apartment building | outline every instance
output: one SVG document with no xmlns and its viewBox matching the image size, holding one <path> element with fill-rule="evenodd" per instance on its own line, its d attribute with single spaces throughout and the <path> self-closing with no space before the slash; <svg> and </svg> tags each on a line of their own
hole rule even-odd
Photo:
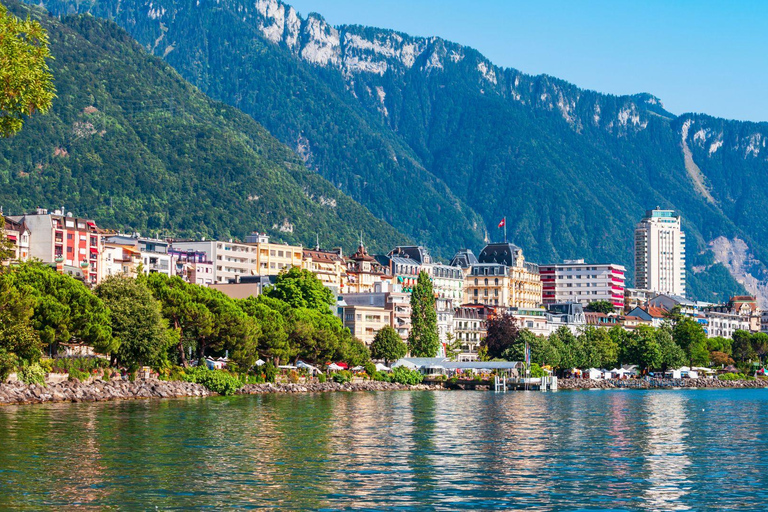
<svg viewBox="0 0 768 512">
<path fill-rule="evenodd" d="M 182 252 L 191 251 L 204 253 L 207 260 L 213 263 L 213 282 L 222 284 L 237 281 L 238 277 L 245 276 L 259 275 L 258 246 L 235 242 L 215 241 L 175 241 L 171 244 L 173 250 Z"/>
<path fill-rule="evenodd" d="M 388 284 L 379 284 L 373 292 L 343 294 L 341 297 L 344 304 L 342 317 L 345 321 L 345 325 L 349 322 L 355 322 L 355 328 L 366 334 L 371 325 L 364 315 L 360 320 L 356 317 L 347 320 L 347 308 L 354 307 L 376 308 L 388 313 L 388 324 L 395 329 L 403 340 L 407 340 L 411 326 L 411 313 L 410 300 L 407 293 L 387 291 Z M 362 321 L 365 325 L 357 325 L 358 321 Z"/>
<path fill-rule="evenodd" d="M 105 237 L 105 243 L 131 248 L 139 252 L 141 263 L 141 269 L 144 274 L 159 273 L 170 276 L 173 275 L 172 268 L 172 259 L 169 253 L 170 243 L 164 240 L 144 237 L 138 235 L 116 234 Z"/>
<path fill-rule="evenodd" d="M 466 304 L 456 308 L 453 320 L 453 336 L 456 342 L 458 342 L 460 351 L 457 356 L 457 360 L 465 362 L 478 360 L 478 353 L 481 341 L 484 339 L 487 333 L 487 321 L 488 317 L 496 312 L 496 308 L 489 306 L 478 304 Z"/>
<path fill-rule="evenodd" d="M 361 242 L 356 252 L 349 257 L 346 262 L 347 284 L 344 291 L 348 293 L 368 293 L 376 291 L 377 286 L 381 289 L 382 283 L 387 283 L 387 286 L 391 285 L 393 279 L 388 266 L 382 264 L 369 254 Z"/>
<path fill-rule="evenodd" d="M 101 279 L 102 275 L 99 263 L 103 231 L 98 228 L 93 220 L 74 216 L 62 208 L 49 213 L 46 209 L 38 208 L 34 213 L 17 216 L 7 216 L 8 220 L 17 224 L 24 224 L 29 231 L 29 258 L 36 258 L 45 263 L 55 264 L 58 271 L 81 278 L 85 282 L 95 286 Z"/>
<path fill-rule="evenodd" d="M 15 261 L 25 261 L 29 259 L 30 255 L 30 240 L 31 232 L 23 221 L 18 222 L 5 218 L 4 225 L 4 232 L 7 239 L 11 244 L 12 248 L 12 254 L 10 260 Z"/>
<path fill-rule="evenodd" d="M 577 260 L 566 260 L 560 264 L 539 265 L 539 270 L 542 284 L 543 304 L 551 304 L 565 302 L 578 302 L 584 305 L 599 301 L 608 301 L 618 310 L 623 310 L 625 302 L 625 267 L 617 264 L 599 264 L 585 263 L 583 259 Z"/>
<path fill-rule="evenodd" d="M 173 275 L 179 276 L 187 282 L 204 286 L 209 286 L 214 284 L 214 267 L 213 262 L 209 260 L 207 254 L 202 251 L 184 251 L 172 248 L 167 252 L 171 258 L 171 264 Z"/>
<path fill-rule="evenodd" d="M 346 277 L 346 267 L 341 249 L 337 249 L 333 251 L 326 251 L 316 248 L 314 249 L 303 249 L 302 254 L 302 268 L 310 271 L 315 274 L 322 283 L 337 295 L 345 291 Z"/>
<path fill-rule="evenodd" d="M 685 296 L 686 291 L 685 262 L 685 234 L 681 228 L 681 217 L 671 210 L 664 210 L 658 208 L 647 211 L 645 217 L 636 225 L 634 242 L 635 248 L 635 279 L 637 288 L 650 290 L 662 294 Z"/>
<path fill-rule="evenodd" d="M 258 275 L 278 275 L 282 270 L 294 267 L 302 268 L 303 250 L 301 246 L 294 246 L 286 244 L 270 242 L 269 236 L 263 233 L 255 232 L 246 237 L 246 244 L 256 248 L 257 262 L 257 271 Z"/>
</svg>

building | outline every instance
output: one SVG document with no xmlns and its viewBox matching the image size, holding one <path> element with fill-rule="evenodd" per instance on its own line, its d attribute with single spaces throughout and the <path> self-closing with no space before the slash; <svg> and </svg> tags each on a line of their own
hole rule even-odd
<svg viewBox="0 0 768 512">
<path fill-rule="evenodd" d="M 478 358 L 478 352 L 481 342 L 485 337 L 487 333 L 487 318 L 497 312 L 495 307 L 478 304 L 466 304 L 456 308 L 453 320 L 453 333 L 454 341 L 458 343 L 460 351 L 457 356 L 457 361 L 476 361 Z"/>
<path fill-rule="evenodd" d="M 104 242 L 100 256 L 100 264 L 102 269 L 103 277 L 122 275 L 129 277 L 136 277 L 138 274 L 138 270 L 142 262 L 142 258 L 140 250 L 132 245 L 123 245 L 118 243 Z"/>
<path fill-rule="evenodd" d="M 341 249 L 337 249 L 333 251 L 326 251 L 316 248 L 314 249 L 303 249 L 302 254 L 302 267 L 314 273 L 323 284 L 330 289 L 337 295 L 345 291 L 346 279 L 346 268 Z"/>
<path fill-rule="evenodd" d="M 625 267 L 615 264 L 588 264 L 581 260 L 566 260 L 561 264 L 540 265 L 539 269 L 542 285 L 543 304 L 550 304 L 568 302 L 578 302 L 584 305 L 599 301 L 608 301 L 618 310 L 623 310 L 625 299 Z"/>
<path fill-rule="evenodd" d="M 538 265 L 526 262 L 521 249 L 513 244 L 508 243 L 487 244 L 478 257 L 478 263 L 472 266 L 470 271 L 465 280 L 465 286 L 468 302 L 494 306 L 528 308 L 538 308 L 542 303 L 542 288 Z"/>
<path fill-rule="evenodd" d="M 102 276 L 99 264 L 103 231 L 98 228 L 93 220 L 73 216 L 62 208 L 49 213 L 46 209 L 38 208 L 35 213 L 18 216 L 7 216 L 8 221 L 18 224 L 24 224 L 29 231 L 29 258 L 35 258 L 49 264 L 55 264 L 58 271 L 80 278 L 88 284 L 95 285 L 101 280 Z"/>
<path fill-rule="evenodd" d="M 10 261 L 25 261 L 29 259 L 30 255 L 30 240 L 31 232 L 23 221 L 14 221 L 5 217 L 4 224 L 4 233 L 11 246 L 12 253 Z"/>
<path fill-rule="evenodd" d="M 354 317 L 348 317 L 351 308 L 375 308 L 386 312 L 388 320 L 386 325 L 392 326 L 403 340 L 407 340 L 411 326 L 411 311 L 409 295 L 405 293 L 388 291 L 389 283 L 380 283 L 373 292 L 343 294 L 341 297 L 344 304 L 342 314 L 342 320 L 355 336 L 369 344 L 373 341 L 373 337 L 379 329 L 373 330 L 373 336 L 369 336 L 369 331 L 379 319 L 374 314 L 371 318 L 364 315 L 372 315 L 371 310 L 367 313 L 362 312 L 363 317 L 358 317 L 356 312 Z M 357 332 L 361 332 L 361 336 L 357 336 Z"/>
<path fill-rule="evenodd" d="M 257 248 L 257 271 L 258 275 L 277 275 L 284 269 L 289 269 L 292 267 L 302 268 L 303 254 L 303 250 L 301 246 L 294 246 L 286 244 L 269 242 L 269 236 L 265 234 L 255 232 L 246 237 L 246 245 L 250 245 Z"/>
<path fill-rule="evenodd" d="M 638 318 L 637 325 L 646 325 L 650 324 L 651 326 L 656 328 L 661 327 L 664 321 L 668 320 L 668 311 L 662 308 L 651 306 L 645 306 L 643 307 L 637 307 L 626 314 L 627 318 L 632 317 Z"/>
<path fill-rule="evenodd" d="M 376 291 L 377 284 L 381 288 L 381 283 L 392 283 L 392 277 L 387 266 L 380 263 L 373 256 L 369 255 L 361 241 L 356 252 L 349 257 L 346 262 L 347 278 L 347 285 L 344 292 L 351 293 L 368 293 Z"/>
<path fill-rule="evenodd" d="M 707 310 L 703 313 L 707 321 L 707 334 L 709 338 L 716 337 L 732 338 L 734 331 L 741 330 L 749 331 L 750 327 L 749 318 L 734 312 Z"/>
<path fill-rule="evenodd" d="M 172 258 L 169 253 L 170 243 L 164 240 L 142 237 L 135 235 L 118 234 L 106 236 L 105 243 L 131 248 L 139 252 L 141 261 L 141 268 L 144 274 L 159 273 L 170 276 L 173 275 L 172 268 Z"/>
<path fill-rule="evenodd" d="M 645 216 L 637 225 L 635 231 L 635 283 L 637 288 L 650 290 L 660 294 L 676 295 L 685 296 L 686 292 L 685 241 L 685 234 L 681 228 L 681 217 L 671 210 L 664 210 L 658 208 L 647 211 Z"/>
<path fill-rule="evenodd" d="M 547 310 L 543 308 L 510 308 L 505 312 L 517 320 L 520 329 L 526 329 L 530 331 L 535 335 L 540 335 L 547 336 L 550 332 L 548 325 Z"/>
<path fill-rule="evenodd" d="M 231 298 L 236 299 L 244 299 L 257 296 L 262 294 L 265 288 L 274 284 L 275 276 L 242 276 L 226 283 L 214 283 L 209 285 L 210 288 L 221 292 Z"/>
<path fill-rule="evenodd" d="M 580 328 L 586 324 L 586 316 L 584 312 L 583 307 L 580 303 L 569 302 L 567 303 L 559 303 L 547 305 L 546 315 L 547 321 L 547 326 L 550 334 L 559 328 L 564 326 L 569 328 L 576 335 Z"/>
<path fill-rule="evenodd" d="M 171 249 L 180 252 L 201 252 L 205 254 L 205 258 L 213 263 L 213 282 L 222 284 L 236 281 L 239 277 L 259 275 L 258 246 L 235 242 L 213 241 L 204 241 L 174 241 Z"/>
<path fill-rule="evenodd" d="M 470 249 L 462 249 L 456 253 L 450 263 L 450 266 L 460 268 L 464 278 L 464 282 L 462 288 L 462 297 L 460 303 L 467 303 L 471 301 L 467 292 L 467 278 L 469 275 L 473 266 L 479 263 L 476 256 L 474 254 Z"/>
<path fill-rule="evenodd" d="M 625 288 L 624 307 L 624 311 L 628 312 L 637 307 L 646 306 L 651 298 L 652 298 L 657 294 L 648 290 L 633 288 Z"/>
<path fill-rule="evenodd" d="M 209 260 L 207 254 L 202 251 L 187 250 L 187 251 L 171 248 L 168 252 L 171 258 L 172 275 L 180 276 L 186 282 L 203 286 L 208 286 L 214 283 L 214 267 L 213 262 Z"/>
<path fill-rule="evenodd" d="M 684 316 L 695 317 L 699 314 L 699 306 L 697 302 L 678 295 L 670 295 L 660 294 L 655 296 L 648 301 L 648 305 L 668 311 L 673 311 L 673 309 L 678 308 L 679 313 Z"/>
<path fill-rule="evenodd" d="M 762 314 L 758 308 L 756 296 L 732 296 L 727 303 L 719 305 L 714 305 L 707 307 L 707 311 L 737 314 L 749 322 L 749 330 L 752 332 L 761 332 Z"/>
</svg>

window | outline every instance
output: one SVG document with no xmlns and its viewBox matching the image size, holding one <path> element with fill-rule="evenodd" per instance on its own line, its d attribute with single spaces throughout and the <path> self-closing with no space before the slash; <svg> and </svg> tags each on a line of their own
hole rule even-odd
<svg viewBox="0 0 768 512">
<path fill-rule="evenodd" d="M 74 236 L 72 233 L 68 233 L 67 236 L 67 240 L 73 240 Z"/>
<path fill-rule="evenodd" d="M 278 256 L 280 257 L 284 257 L 284 251 L 280 250 L 279 252 L 278 250 Z"/>
<path fill-rule="evenodd" d="M 274 257 L 276 253 L 275 250 L 270 250 L 270 256 Z"/>
</svg>

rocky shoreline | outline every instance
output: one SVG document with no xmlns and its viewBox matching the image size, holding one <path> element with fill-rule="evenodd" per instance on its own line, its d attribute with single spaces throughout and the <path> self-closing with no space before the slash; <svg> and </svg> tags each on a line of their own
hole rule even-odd
<svg viewBox="0 0 768 512">
<path fill-rule="evenodd" d="M 44 386 L 32 384 L 28 385 L 18 382 L 0 384 L 0 405 L 17 405 L 62 402 L 90 402 L 120 400 L 195 397 L 202 397 L 216 395 L 199 384 L 177 381 L 164 381 L 153 379 L 131 381 L 117 380 L 105 381 L 97 379 L 92 382 L 65 381 Z M 248 384 L 239 390 L 238 394 L 300 393 L 409 390 L 433 390 L 444 389 L 440 386 L 417 385 L 410 386 L 393 383 L 369 381 L 340 384 L 332 382 L 299 384 Z"/>
<path fill-rule="evenodd" d="M 608 389 L 658 389 L 683 388 L 768 388 L 768 380 L 736 380 L 730 381 L 708 378 L 698 378 L 696 379 L 614 379 L 602 380 L 580 379 L 558 379 L 558 388 L 562 390 Z"/>
</svg>

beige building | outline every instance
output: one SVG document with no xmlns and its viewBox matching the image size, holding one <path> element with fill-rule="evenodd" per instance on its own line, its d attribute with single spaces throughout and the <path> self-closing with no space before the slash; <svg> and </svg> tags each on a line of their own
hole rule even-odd
<svg viewBox="0 0 768 512">
<path fill-rule="evenodd" d="M 289 269 L 292 267 L 302 268 L 302 262 L 303 250 L 301 246 L 294 246 L 286 244 L 269 242 L 269 236 L 265 234 L 254 233 L 246 238 L 246 244 L 257 248 L 257 271 L 258 275 L 277 275 L 284 269 Z"/>
<path fill-rule="evenodd" d="M 662 294 L 686 296 L 685 234 L 681 228 L 681 218 L 674 211 L 657 208 L 647 211 L 645 216 L 637 225 L 635 231 L 635 283 L 637 288 L 649 290 Z"/>
<path fill-rule="evenodd" d="M 142 264 L 142 256 L 140 250 L 132 245 L 125 245 L 117 243 L 105 242 L 102 249 L 100 256 L 101 261 L 100 266 L 102 270 L 104 279 L 109 276 L 124 275 L 128 277 L 136 277 L 138 272 L 139 265 Z"/>
<path fill-rule="evenodd" d="M 389 273 L 388 268 L 379 263 L 375 258 L 368 254 L 362 242 L 355 253 L 348 258 L 346 263 L 347 279 L 346 293 L 370 293 L 381 290 L 382 283 L 392 283 L 392 275 Z"/>
<path fill-rule="evenodd" d="M 205 253 L 207 260 L 213 262 L 213 283 L 227 283 L 231 281 L 236 281 L 239 277 L 246 276 L 258 275 L 259 264 L 258 259 L 258 246 L 234 242 L 214 241 L 179 241 L 172 244 L 173 251 L 195 251 Z"/>
<path fill-rule="evenodd" d="M 334 251 L 325 251 L 318 249 L 303 249 L 302 256 L 302 267 L 314 273 L 325 286 L 333 290 L 337 294 L 345 292 L 346 276 L 346 266 L 341 253 L 341 249 Z"/>
<path fill-rule="evenodd" d="M 367 307 L 380 309 L 388 313 L 388 317 L 389 325 L 395 329 L 403 340 L 407 340 L 411 326 L 411 315 L 410 298 L 408 294 L 400 292 L 381 291 L 386 289 L 389 284 L 386 283 L 377 285 L 376 291 L 367 293 L 351 293 L 341 295 L 346 308 L 353 307 Z M 346 313 L 344 317 L 346 323 Z"/>
<path fill-rule="evenodd" d="M 488 244 L 478 256 L 479 263 L 473 265 L 465 280 L 465 286 L 468 303 L 505 307 L 524 308 L 539 308 L 542 303 L 542 285 L 537 265 L 525 262 L 521 249 L 510 243 Z"/>
<path fill-rule="evenodd" d="M 13 261 L 25 261 L 29 259 L 30 255 L 30 238 L 31 232 L 23 221 L 16 222 L 6 218 L 4 224 L 4 232 L 7 239 L 11 244 L 13 253 L 10 259 Z"/>
<path fill-rule="evenodd" d="M 351 333 L 367 345 L 370 346 L 379 330 L 386 326 L 391 325 L 392 321 L 392 312 L 382 307 L 374 305 L 351 305 L 349 304 L 343 307 L 343 322 L 345 327 L 349 328 Z"/>
</svg>

